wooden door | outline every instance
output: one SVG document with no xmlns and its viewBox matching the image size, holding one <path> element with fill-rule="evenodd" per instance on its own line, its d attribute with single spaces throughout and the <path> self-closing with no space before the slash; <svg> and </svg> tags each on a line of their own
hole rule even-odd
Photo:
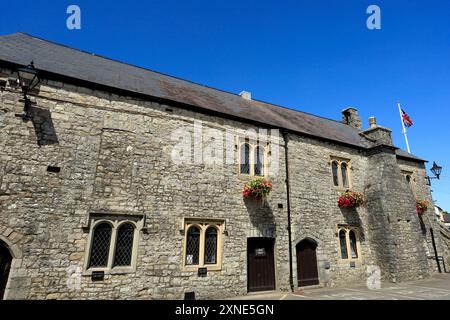
<svg viewBox="0 0 450 320">
<path fill-rule="evenodd" d="M 317 245 L 312 241 L 305 239 L 300 242 L 296 247 L 297 266 L 298 284 L 299 287 L 319 284 L 319 281 L 317 265 L 316 249 Z"/>
<path fill-rule="evenodd" d="M 0 300 L 2 300 L 4 296 L 4 294 L 8 279 L 11 265 L 12 257 L 9 251 L 4 244 L 0 241 Z"/>
<path fill-rule="evenodd" d="M 274 238 L 248 238 L 247 246 L 248 258 L 248 291 L 250 292 L 271 290 L 275 290 L 275 278 L 274 255 Z"/>
</svg>

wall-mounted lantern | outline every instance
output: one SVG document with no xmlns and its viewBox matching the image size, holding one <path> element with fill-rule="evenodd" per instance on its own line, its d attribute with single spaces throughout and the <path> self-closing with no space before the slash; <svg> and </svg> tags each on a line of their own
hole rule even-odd
<svg viewBox="0 0 450 320">
<path fill-rule="evenodd" d="M 31 119 L 30 113 L 31 102 L 28 97 L 28 92 L 32 91 L 38 85 L 40 81 L 38 75 L 38 71 L 35 69 L 33 60 L 29 65 L 25 67 L 17 69 L 19 80 L 18 78 L 18 83 L 22 90 L 25 105 L 24 106 L 24 111 L 20 114 L 16 114 L 16 116 L 20 117 L 24 120 L 28 120 Z"/>
<path fill-rule="evenodd" d="M 428 181 L 428 185 L 431 186 L 431 179 L 440 179 L 440 176 L 442 171 L 442 167 L 436 164 L 436 162 L 433 162 L 433 165 L 431 169 L 430 169 L 434 176 L 435 177 L 431 177 L 427 176 Z"/>
</svg>

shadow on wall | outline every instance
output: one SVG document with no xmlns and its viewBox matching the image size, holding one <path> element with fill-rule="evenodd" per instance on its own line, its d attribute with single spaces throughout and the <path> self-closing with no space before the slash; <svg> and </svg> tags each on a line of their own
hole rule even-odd
<svg viewBox="0 0 450 320">
<path fill-rule="evenodd" d="M 30 110 L 31 121 L 32 121 L 36 135 L 37 143 L 39 146 L 48 145 L 58 144 L 59 143 L 55 129 L 52 120 L 51 113 L 48 109 L 33 107 Z"/>
<path fill-rule="evenodd" d="M 359 228 L 359 238 L 360 242 L 365 242 L 365 229 L 363 225 L 362 221 L 360 217 L 360 214 L 356 208 L 349 209 L 345 209 L 341 208 L 341 212 L 344 218 L 345 223 L 351 226 L 358 226 Z"/>
<path fill-rule="evenodd" d="M 344 208 L 340 208 L 340 210 L 344 218 L 345 223 L 349 225 L 354 225 L 359 226 L 361 227 L 363 225 L 358 211 L 356 208 L 348 209 Z"/>
<path fill-rule="evenodd" d="M 276 238 L 275 218 L 271 207 L 268 202 L 264 202 L 261 200 L 247 199 L 243 199 L 248 212 L 250 220 L 253 226 L 259 231 L 262 236 L 267 237 L 272 237 Z"/>
</svg>

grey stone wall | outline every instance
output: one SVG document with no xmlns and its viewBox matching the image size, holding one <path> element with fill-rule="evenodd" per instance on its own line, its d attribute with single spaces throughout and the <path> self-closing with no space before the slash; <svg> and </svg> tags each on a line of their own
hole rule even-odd
<svg viewBox="0 0 450 320">
<path fill-rule="evenodd" d="M 288 286 L 286 207 L 279 209 L 277 203 L 286 204 L 284 176 L 281 162 L 279 174 L 272 177 L 274 191 L 268 200 L 266 207 L 257 209 L 245 203 L 242 197 L 242 186 L 252 178 L 239 175 L 237 164 L 219 166 L 199 164 L 177 165 L 170 158 L 175 142 L 170 139 L 170 133 L 182 126 L 192 133 L 194 120 L 203 121 L 203 126 L 220 130 L 241 128 L 248 129 L 247 125 L 171 107 L 142 101 L 54 82 L 50 82 L 41 86 L 32 111 L 46 115 L 26 123 L 13 115 L 22 111 L 19 94 L 8 89 L 1 93 L 2 105 L 0 155 L 1 159 L 0 190 L 0 225 L 27 235 L 29 241 L 21 246 L 23 257 L 21 265 L 13 267 L 11 279 L 21 279 L 24 289 L 21 297 L 35 299 L 96 298 L 157 298 L 181 299 L 186 291 L 195 291 L 198 299 L 243 295 L 247 292 L 246 237 L 261 236 L 276 237 L 277 289 L 286 290 Z M 103 212 L 145 215 L 148 232 L 140 234 L 136 274 L 106 275 L 104 282 L 92 282 L 89 276 L 83 276 L 80 289 L 69 288 L 70 270 L 82 269 L 85 257 L 87 234 L 85 229 L 89 216 L 92 212 Z M 227 232 L 223 236 L 223 253 L 222 270 L 209 272 L 207 277 L 199 278 L 196 273 L 182 271 L 182 257 L 183 235 L 180 231 L 180 220 L 185 217 L 199 217 L 225 219 Z M 61 173 L 46 172 L 48 164 L 61 167 Z M 14 285 L 9 285 L 10 299 L 15 297 Z"/>
<path fill-rule="evenodd" d="M 15 257 L 6 298 L 49 299 L 86 298 L 131 299 L 182 299 L 185 292 L 195 291 L 198 299 L 228 297 L 247 293 L 247 237 L 263 236 L 275 238 L 276 276 L 276 290 L 289 290 L 289 279 L 285 170 L 283 144 L 280 140 L 279 170 L 272 176 L 273 190 L 265 206 L 243 201 L 242 188 L 251 178 L 239 174 L 237 164 L 210 165 L 193 163 L 180 165 L 172 162 L 171 153 L 176 143 L 169 135 L 177 129 L 184 128 L 193 135 L 193 121 L 202 121 L 203 127 L 220 131 L 256 128 L 242 123 L 169 106 L 56 82 L 50 81 L 43 83 L 37 96 L 33 100 L 33 121 L 24 122 L 13 114 L 23 111 L 19 92 L 8 87 L 0 95 L 0 231 L 3 237 L 19 254 Z M 365 281 L 366 266 L 386 263 L 375 252 L 380 245 L 371 219 L 373 210 L 382 210 L 382 216 L 391 209 L 392 203 L 382 203 L 377 207 L 361 208 L 355 211 L 341 211 L 336 204 L 340 190 L 333 186 L 329 159 L 331 155 L 351 159 L 353 190 L 362 192 L 366 190 L 368 169 L 377 170 L 377 163 L 358 150 L 299 136 L 291 136 L 289 157 L 291 181 L 294 280 L 296 285 L 295 245 L 307 236 L 317 241 L 319 275 L 322 284 L 332 286 Z M 89 276 L 82 276 L 79 289 L 68 285 L 72 278 L 71 270 L 83 270 L 86 254 L 89 214 L 99 212 L 144 215 L 147 232 L 140 232 L 136 273 L 107 275 L 103 282 L 93 282 Z M 223 258 L 221 271 L 209 271 L 207 277 L 198 277 L 196 273 L 182 271 L 183 234 L 180 230 L 180 220 L 189 217 L 224 219 L 227 231 L 223 236 Z M 353 267 L 340 261 L 337 234 L 337 224 L 360 224 L 364 232 L 361 243 L 361 260 Z M 398 240 L 407 239 L 402 248 L 403 263 L 420 261 L 407 259 L 415 243 L 428 239 L 426 235 L 407 236 L 418 229 L 401 224 L 388 231 L 398 233 Z M 421 174 L 424 169 L 407 162 L 400 162 L 401 167 L 412 167 Z M 422 264 L 418 263 L 410 276 L 423 274 Z M 416 183 L 425 197 L 430 197 L 428 190 L 423 189 L 421 177 Z M 60 173 L 47 172 L 48 165 L 61 167 Z M 6 79 L 10 76 L 9 70 L 1 70 L 0 77 Z M 391 157 L 388 162 L 395 168 L 395 158 Z M 235 145 L 232 152 L 236 158 L 238 150 Z M 323 267 L 330 261 L 330 269 Z M 382 187 L 389 189 L 389 182 Z"/>
</svg>

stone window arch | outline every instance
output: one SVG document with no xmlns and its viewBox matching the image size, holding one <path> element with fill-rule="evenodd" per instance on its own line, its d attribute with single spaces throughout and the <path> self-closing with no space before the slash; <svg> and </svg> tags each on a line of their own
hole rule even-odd
<svg viewBox="0 0 450 320">
<path fill-rule="evenodd" d="M 349 159 L 345 159 L 336 157 L 331 157 L 330 163 L 331 167 L 332 179 L 334 187 L 341 189 L 352 189 L 352 181 L 351 174 L 352 167 Z"/>
<path fill-rule="evenodd" d="M 222 247 L 224 228 L 224 221 L 216 219 L 204 219 L 186 218 L 184 222 L 184 230 L 185 236 L 183 250 L 183 271 L 196 271 L 199 267 L 204 267 L 210 270 L 221 270 L 222 252 Z"/>
<path fill-rule="evenodd" d="M 102 271 L 106 274 L 123 273 L 134 273 L 136 269 L 139 238 L 139 233 L 143 227 L 143 216 L 137 216 L 114 214 L 93 214 L 90 219 L 89 232 L 87 244 L 87 255 L 84 266 L 84 274 L 89 275 L 96 271 Z"/>
<path fill-rule="evenodd" d="M 360 258 L 361 247 L 360 246 L 360 235 L 359 231 L 357 227 L 345 226 L 339 226 L 337 231 L 339 251 L 341 260 L 359 260 Z"/>
<path fill-rule="evenodd" d="M 239 170 L 240 174 L 243 174 L 253 176 L 268 176 L 268 165 L 269 145 L 261 142 L 252 142 L 247 140 L 240 144 L 239 152 L 240 166 Z"/>
<path fill-rule="evenodd" d="M 415 196 L 416 191 L 415 190 L 415 180 L 414 173 L 410 171 L 402 171 L 402 173 L 406 181 L 407 182 L 410 189 Z"/>
</svg>

